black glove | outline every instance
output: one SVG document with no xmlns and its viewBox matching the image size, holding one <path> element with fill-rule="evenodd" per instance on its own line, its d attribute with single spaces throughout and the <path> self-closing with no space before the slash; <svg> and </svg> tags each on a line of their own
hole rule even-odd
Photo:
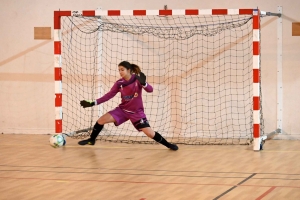
<svg viewBox="0 0 300 200">
<path fill-rule="evenodd" d="M 146 77 L 144 73 L 140 72 L 140 73 L 138 76 L 136 73 L 136 78 L 141 84 L 141 85 L 145 86 L 146 84 Z"/>
<path fill-rule="evenodd" d="M 80 103 L 83 108 L 90 107 L 94 106 L 95 104 L 95 102 L 93 101 L 87 100 L 84 100 L 80 101 Z"/>
</svg>

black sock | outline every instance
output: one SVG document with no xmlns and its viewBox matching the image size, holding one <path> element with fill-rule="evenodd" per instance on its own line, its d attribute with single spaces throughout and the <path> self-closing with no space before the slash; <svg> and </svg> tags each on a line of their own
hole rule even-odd
<svg viewBox="0 0 300 200">
<path fill-rule="evenodd" d="M 155 134 L 153 138 L 153 140 L 154 140 L 159 143 L 169 148 L 169 144 L 171 144 L 165 140 L 158 132 L 155 132 Z"/>
<path fill-rule="evenodd" d="M 92 140 L 96 140 L 97 137 L 101 131 L 104 126 L 104 125 L 97 124 L 99 123 L 97 121 L 94 126 L 93 130 L 90 136 L 91 141 Z"/>
</svg>

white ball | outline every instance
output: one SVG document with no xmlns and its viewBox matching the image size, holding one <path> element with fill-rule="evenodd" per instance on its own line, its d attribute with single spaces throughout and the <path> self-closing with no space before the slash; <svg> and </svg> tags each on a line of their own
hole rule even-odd
<svg viewBox="0 0 300 200">
<path fill-rule="evenodd" d="M 60 147 L 65 145 L 66 143 L 65 137 L 61 134 L 54 134 L 56 135 L 52 135 L 49 140 L 51 146 L 55 148 Z"/>
</svg>

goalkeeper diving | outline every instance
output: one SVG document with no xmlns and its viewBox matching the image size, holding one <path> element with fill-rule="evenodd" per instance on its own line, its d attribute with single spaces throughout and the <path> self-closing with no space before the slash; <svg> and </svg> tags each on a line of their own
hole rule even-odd
<svg viewBox="0 0 300 200">
<path fill-rule="evenodd" d="M 129 120 L 130 120 L 135 129 L 142 132 L 152 139 L 161 144 L 174 151 L 178 150 L 178 145 L 170 143 L 162 136 L 157 132 L 153 131 L 144 112 L 144 109 L 142 97 L 142 89 L 149 93 L 153 92 L 153 88 L 150 84 L 146 82 L 146 76 L 141 70 L 139 66 L 135 64 L 132 64 L 126 61 L 122 61 L 118 66 L 121 79 L 117 80 L 112 87 L 110 91 L 100 98 L 91 101 L 89 100 L 82 100 L 80 103 L 83 108 L 95 106 L 105 102 L 109 100 L 114 97 L 117 93 L 121 92 L 121 103 L 114 109 L 101 116 L 94 125 L 93 130 L 89 138 L 78 142 L 79 145 L 94 145 L 97 137 L 103 128 L 105 124 L 109 123 L 113 123 L 118 126 Z"/>
</svg>

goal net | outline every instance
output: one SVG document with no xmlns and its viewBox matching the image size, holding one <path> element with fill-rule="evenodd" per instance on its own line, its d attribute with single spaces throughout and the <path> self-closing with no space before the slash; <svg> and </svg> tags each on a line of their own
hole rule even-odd
<svg viewBox="0 0 300 200">
<path fill-rule="evenodd" d="M 95 100 L 109 91 L 113 85 L 120 77 L 118 71 L 118 64 L 124 60 L 139 65 L 147 77 L 147 82 L 152 85 L 154 89 L 153 93 L 143 92 L 143 96 L 145 111 L 151 127 L 171 142 L 190 144 L 247 144 L 252 139 L 253 125 L 253 27 L 252 15 L 158 15 L 132 16 L 128 15 L 110 16 L 84 16 L 75 14 L 70 16 L 62 16 L 60 33 L 61 41 L 62 108 L 62 132 L 78 131 L 74 137 L 84 137 L 88 136 L 97 119 L 102 115 L 118 106 L 121 101 L 119 93 L 112 99 L 98 106 L 84 109 L 80 106 L 80 100 Z M 136 131 L 129 121 L 117 127 L 112 124 L 106 124 L 98 139 L 108 141 L 153 143 L 152 139 L 148 138 L 141 132 Z M 77 130 L 86 130 L 82 132 Z"/>
</svg>

